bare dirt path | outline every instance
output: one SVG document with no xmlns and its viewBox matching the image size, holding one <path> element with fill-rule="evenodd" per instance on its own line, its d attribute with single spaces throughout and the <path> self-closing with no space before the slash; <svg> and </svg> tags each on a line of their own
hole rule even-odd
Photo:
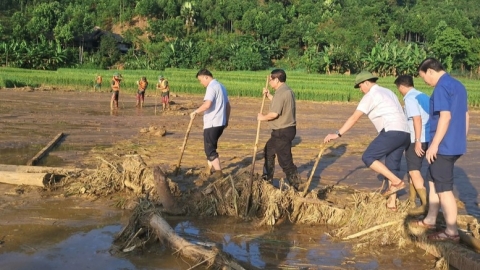
<svg viewBox="0 0 480 270">
<path fill-rule="evenodd" d="M 202 95 L 182 95 L 173 97 L 172 110 L 162 113 L 159 106 L 155 116 L 155 98 L 147 95 L 145 107 L 141 109 L 135 108 L 135 96 L 121 94 L 119 111 L 112 114 L 109 107 L 110 93 L 46 91 L 25 91 L 21 89 L 0 89 L 0 164 L 12 164 L 23 165 L 61 131 L 67 135 L 40 165 L 88 168 L 96 168 L 99 164 L 97 157 L 113 160 L 132 153 L 140 154 L 148 165 L 172 166 L 177 161 L 189 119 L 188 114 L 202 103 Z M 20 196 L 5 195 L 16 191 L 11 186 L 0 184 L 0 210 L 3 222 L 0 226 L 14 232 L 16 226 L 34 221 L 38 223 L 24 234 L 30 239 L 17 239 L 17 245 L 27 252 L 29 246 L 22 246 L 22 242 L 37 237 L 37 241 L 43 241 L 45 233 L 54 235 L 51 224 L 69 227 L 81 226 L 75 223 L 80 220 L 87 226 L 94 226 L 96 219 L 102 219 L 106 224 L 112 219 L 122 219 L 121 215 L 112 212 L 107 208 L 90 214 L 90 209 L 98 209 L 99 204 L 85 204 L 77 200 L 67 201 L 65 209 L 85 209 L 78 217 L 63 216 L 60 225 L 54 219 L 36 218 L 42 216 L 41 209 L 49 203 L 38 195 Z M 370 122 L 365 116 L 353 129 L 334 144 L 330 144 L 325 152 L 315 173 L 311 188 L 326 184 L 347 184 L 359 189 L 375 189 L 381 185 L 378 176 L 364 166 L 360 158 L 363 150 L 376 133 Z M 297 135 L 293 152 L 294 160 L 303 178 L 308 176 L 326 133 L 335 132 L 355 109 L 356 104 L 334 103 L 323 103 L 299 101 L 297 105 Z M 261 103 L 261 98 L 248 98 L 230 97 L 232 112 L 230 123 L 219 143 L 219 151 L 223 167 L 228 174 L 250 165 L 257 127 L 256 117 Z M 469 135 L 468 153 L 457 162 L 455 189 L 457 196 L 467 207 L 459 212 L 480 215 L 477 205 L 480 173 L 477 156 L 480 151 L 480 124 L 478 111 L 471 111 L 471 131 Z M 199 116 L 194 122 L 182 163 L 182 170 L 203 171 L 206 164 L 203 151 L 202 120 Z M 154 136 L 152 132 L 141 133 L 140 129 L 151 127 L 165 128 L 167 134 L 162 137 Z M 262 123 L 259 150 L 263 149 L 270 132 L 266 123 Z M 257 157 L 256 172 L 261 173 L 263 162 L 260 152 Z M 275 179 L 285 176 L 277 164 Z M 193 187 L 193 183 L 187 181 L 182 183 L 184 188 Z M 39 226 L 43 227 L 41 236 L 35 233 Z M 55 217 L 56 212 L 52 211 L 47 216 Z M 407 170 L 404 163 L 402 169 Z"/>
</svg>

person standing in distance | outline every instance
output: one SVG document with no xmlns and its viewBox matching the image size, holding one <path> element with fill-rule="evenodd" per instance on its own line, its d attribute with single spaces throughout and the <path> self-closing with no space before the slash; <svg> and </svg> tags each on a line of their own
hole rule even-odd
<svg viewBox="0 0 480 270">
<path fill-rule="evenodd" d="M 158 82 L 156 86 L 157 90 L 160 90 L 161 92 L 162 107 L 162 111 L 166 111 L 165 110 L 170 108 L 169 105 L 169 96 L 170 92 L 169 83 L 165 78 L 163 75 L 159 75 L 158 80 Z"/>
<path fill-rule="evenodd" d="M 111 110 L 118 109 L 119 92 L 120 90 L 121 74 L 117 72 L 115 73 L 114 74 L 111 83 L 111 91 L 113 91 L 113 93 L 111 99 L 110 106 Z"/>
<path fill-rule="evenodd" d="M 219 82 L 215 79 L 210 71 L 206 69 L 201 69 L 196 75 L 196 77 L 202 86 L 206 87 L 206 91 L 202 105 L 190 114 L 191 119 L 194 119 L 197 114 L 204 113 L 203 119 L 204 125 L 204 129 L 203 133 L 204 139 L 204 149 L 207 160 L 207 169 L 208 173 L 211 173 L 211 167 L 215 170 L 212 176 L 215 179 L 223 177 L 223 174 L 219 157 L 217 150 L 218 141 L 224 130 L 228 125 L 229 118 L 231 109 L 226 88 Z"/>
<path fill-rule="evenodd" d="M 444 69 L 442 64 L 436 58 L 427 58 L 420 64 L 418 69 L 419 75 L 427 85 L 434 87 L 430 100 L 430 129 L 431 141 L 426 153 L 426 158 L 429 164 L 427 175 L 429 182 L 429 209 L 426 217 L 411 224 L 426 228 L 435 228 L 437 215 L 441 206 L 446 224 L 446 229 L 434 233 L 428 236 L 429 241 L 443 241 L 448 240 L 456 242 L 460 240 L 457 224 L 457 206 L 453 191 L 454 165 L 460 156 L 466 153 L 467 136 L 469 127 L 469 118 L 467 92 L 465 86 L 459 81 L 449 75 Z"/>
<path fill-rule="evenodd" d="M 101 90 L 102 80 L 103 80 L 101 75 L 97 74 L 96 78 L 95 76 L 94 85 L 94 91 L 97 91 L 97 88 L 100 92 Z"/>
<path fill-rule="evenodd" d="M 421 169 L 430 138 L 429 107 L 430 98 L 426 94 L 421 92 L 414 88 L 413 76 L 407 75 L 400 75 L 394 82 L 398 90 L 404 98 L 404 109 L 410 132 L 410 144 L 405 151 L 405 155 L 407 163 L 407 168 L 410 179 L 409 200 L 414 207 L 417 194 L 421 201 L 421 205 L 408 211 L 410 215 L 417 215 L 426 213 L 428 209 L 427 192 L 424 184 L 424 180 L 421 174 Z"/>
<path fill-rule="evenodd" d="M 275 158 L 278 158 L 279 164 L 286 176 L 287 182 L 297 190 L 301 188 L 302 181 L 298 174 L 297 168 L 293 161 L 291 149 L 292 147 L 292 142 L 296 135 L 296 106 L 295 95 L 291 88 L 286 83 L 287 76 L 284 70 L 280 69 L 276 69 L 271 72 L 269 82 L 270 87 L 276 92 L 273 96 L 267 88 L 263 88 L 263 93 L 271 102 L 268 114 L 258 113 L 257 121 L 268 121 L 269 126 L 272 130 L 270 138 L 265 145 L 264 150 L 264 165 L 262 179 L 269 181 L 273 180 L 275 165 Z"/>
<path fill-rule="evenodd" d="M 137 83 L 138 88 L 136 98 L 136 107 L 144 108 L 143 107 L 145 95 L 145 92 L 148 86 L 148 82 L 146 77 L 144 76 L 141 77 L 141 78 Z"/>
<path fill-rule="evenodd" d="M 367 115 L 374 125 L 378 133 L 377 137 L 372 141 L 362 155 L 362 160 L 367 167 L 380 174 L 389 180 L 389 186 L 381 195 L 388 197 L 396 192 L 405 188 L 405 184 L 399 177 L 401 160 L 404 151 L 410 142 L 410 134 L 403 110 L 396 95 L 392 91 L 377 84 L 378 77 L 367 71 L 363 71 L 356 75 L 354 88 L 359 88 L 364 95 L 353 114 L 348 118 L 341 128 L 333 134 L 328 134 L 324 139 L 324 143 L 340 138 L 349 130 L 353 127 L 363 114 Z M 389 210 L 396 211 L 396 200 L 388 200 L 386 206 Z M 385 157 L 385 165 L 380 160 Z"/>
</svg>

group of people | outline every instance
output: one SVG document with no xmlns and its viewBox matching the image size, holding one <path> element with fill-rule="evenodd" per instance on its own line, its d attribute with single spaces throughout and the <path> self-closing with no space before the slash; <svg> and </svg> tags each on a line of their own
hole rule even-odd
<svg viewBox="0 0 480 270">
<path fill-rule="evenodd" d="M 352 128 L 362 115 L 367 115 L 379 133 L 362 154 L 362 160 L 366 166 L 385 177 L 389 184 L 381 194 L 386 197 L 386 208 L 396 212 L 397 192 L 406 188 L 406 184 L 400 177 L 400 166 L 402 157 L 405 152 L 410 183 L 409 199 L 413 206 L 409 212 L 413 215 L 425 215 L 423 219 L 415 220 L 410 225 L 431 229 L 435 228 L 436 219 L 441 207 L 447 224 L 446 229 L 430 234 L 428 238 L 435 241 L 459 241 L 458 229 L 456 224 L 457 214 L 457 207 L 453 191 L 454 165 L 460 156 L 466 153 L 466 139 L 469 127 L 469 118 L 466 89 L 462 83 L 448 74 L 440 62 L 434 58 L 427 58 L 419 65 L 418 72 L 426 84 L 434 88 L 431 97 L 415 89 L 412 75 L 399 75 L 394 82 L 404 101 L 404 109 L 394 92 L 377 84 L 378 77 L 367 71 L 360 72 L 355 79 L 354 88 L 358 88 L 364 94 L 355 111 L 335 133 L 326 135 L 324 143 L 341 138 Z M 273 180 L 276 157 L 286 177 L 287 182 L 298 191 L 304 183 L 299 176 L 292 157 L 292 142 L 296 135 L 296 108 L 294 91 L 286 84 L 287 75 L 283 69 L 274 69 L 269 76 L 269 86 L 273 89 L 274 94 L 267 88 L 263 88 L 263 94 L 271 101 L 268 113 L 258 113 L 257 121 L 267 121 L 272 130 L 271 135 L 264 148 L 264 165 L 262 178 L 267 181 Z M 225 87 L 215 79 L 210 71 L 203 69 L 195 76 L 206 89 L 203 104 L 189 115 L 193 119 L 198 113 L 204 113 L 204 148 L 207 159 L 207 172 L 217 178 L 223 176 L 217 148 L 218 141 L 224 130 L 228 125 L 231 108 Z M 429 190 L 428 197 L 421 171 L 422 164 L 425 157 L 429 165 L 426 176 Z M 417 194 L 422 204 L 416 208 L 415 202 Z M 385 163 L 380 162 L 384 157 Z"/>
<path fill-rule="evenodd" d="M 363 154 L 362 159 L 366 166 L 385 177 L 390 182 L 383 194 L 387 199 L 386 207 L 396 212 L 396 193 L 406 187 L 405 182 L 399 178 L 400 162 L 404 151 L 406 157 L 408 172 L 410 180 L 410 199 L 414 204 L 417 193 L 421 201 L 421 206 L 414 208 L 409 213 L 413 215 L 426 214 L 423 219 L 413 221 L 411 225 L 431 229 L 435 228 L 436 219 L 441 207 L 447 225 L 445 230 L 434 232 L 427 237 L 431 240 L 440 241 L 448 240 L 459 242 L 459 237 L 456 223 L 457 215 L 457 207 L 453 191 L 453 173 L 454 165 L 458 158 L 466 152 L 466 138 L 469 126 L 469 118 L 466 89 L 463 84 L 449 75 L 438 60 L 433 58 L 427 58 L 419 65 L 418 72 L 428 86 L 435 87 L 430 98 L 414 88 L 413 77 L 406 75 L 401 75 L 395 81 L 398 91 L 404 96 L 405 112 L 394 93 L 376 83 L 377 77 L 368 72 L 362 72 L 356 76 L 355 88 L 359 88 L 364 94 L 356 110 L 338 131 L 334 134 L 329 134 L 324 138 L 325 143 L 339 138 L 351 128 L 363 114 L 367 115 L 373 123 L 379 135 L 372 141 Z M 429 191 L 428 197 L 420 171 L 424 157 L 429 164 L 427 175 Z M 385 158 L 385 164 L 379 162 L 381 158 Z"/>
<path fill-rule="evenodd" d="M 161 95 L 162 109 L 164 111 L 169 108 L 170 94 L 170 88 L 168 82 L 163 75 L 159 75 L 158 79 L 158 83 L 156 85 L 156 89 L 159 90 Z M 111 110 L 118 109 L 118 104 L 120 88 L 122 77 L 120 73 L 116 72 L 113 75 L 110 85 L 112 94 L 111 99 L 110 106 Z M 148 82 L 146 77 L 142 76 L 140 80 L 136 82 L 138 87 L 136 95 L 136 107 L 143 108 L 145 97 L 145 92 L 148 86 Z M 95 78 L 94 85 L 94 91 L 101 90 L 102 83 L 103 79 L 102 76 L 97 74 Z"/>
</svg>

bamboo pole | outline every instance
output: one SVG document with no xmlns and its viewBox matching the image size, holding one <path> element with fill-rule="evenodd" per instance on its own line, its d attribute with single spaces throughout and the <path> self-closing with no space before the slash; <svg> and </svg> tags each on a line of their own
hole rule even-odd
<svg viewBox="0 0 480 270">
<path fill-rule="evenodd" d="M 252 162 L 251 168 L 250 177 L 248 184 L 247 194 L 248 194 L 245 212 L 245 216 L 246 214 L 247 216 L 250 205 L 251 194 L 252 190 L 253 178 L 255 167 L 256 155 L 258 148 L 258 144 L 260 132 L 261 122 L 262 121 L 258 120 L 256 137 L 254 146 Z M 260 113 L 263 113 L 263 110 L 266 97 L 266 94 L 263 94 L 262 102 L 260 110 Z M 267 76 L 265 88 L 268 88 L 269 76 Z"/>
<path fill-rule="evenodd" d="M 180 155 L 175 169 L 175 175 L 178 174 L 180 167 L 181 162 L 188 139 L 189 135 L 193 122 L 193 121 L 195 117 L 191 118 L 188 126 L 187 129 L 184 139 L 183 145 L 182 146 Z"/>
<path fill-rule="evenodd" d="M 310 185 L 314 174 L 323 153 L 326 148 L 326 144 L 324 143 L 316 159 L 313 167 L 306 185 L 302 193 L 301 194 L 302 197 L 305 197 L 308 191 L 308 189 Z"/>
</svg>

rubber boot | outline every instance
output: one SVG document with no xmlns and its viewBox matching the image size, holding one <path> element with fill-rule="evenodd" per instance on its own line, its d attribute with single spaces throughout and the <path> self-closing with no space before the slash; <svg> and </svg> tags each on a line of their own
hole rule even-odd
<svg viewBox="0 0 480 270">
<path fill-rule="evenodd" d="M 303 190 L 303 186 L 301 178 L 298 173 L 298 172 L 296 168 L 295 169 L 289 172 L 286 172 L 286 179 L 293 188 L 298 191 Z"/>
<path fill-rule="evenodd" d="M 274 158 L 272 159 L 266 159 L 264 165 L 263 170 L 262 179 L 266 181 L 272 181 L 273 179 L 275 167 L 275 160 Z"/>
<path fill-rule="evenodd" d="M 415 208 L 410 209 L 408 212 L 408 214 L 413 215 L 422 215 L 427 213 L 428 211 L 428 205 L 427 192 L 425 188 L 423 188 L 416 190 L 416 191 L 421 201 L 421 205 Z"/>
<path fill-rule="evenodd" d="M 211 164 L 207 164 L 205 171 L 205 174 L 208 178 L 212 173 L 212 166 Z"/>
<path fill-rule="evenodd" d="M 223 178 L 223 171 L 221 170 L 217 170 L 207 179 L 210 181 L 215 181 Z"/>
<path fill-rule="evenodd" d="M 409 193 L 409 197 L 408 200 L 409 200 L 411 205 L 414 207 L 416 205 L 415 201 L 416 201 L 417 192 L 414 186 L 414 185 L 410 179 Z"/>
</svg>

